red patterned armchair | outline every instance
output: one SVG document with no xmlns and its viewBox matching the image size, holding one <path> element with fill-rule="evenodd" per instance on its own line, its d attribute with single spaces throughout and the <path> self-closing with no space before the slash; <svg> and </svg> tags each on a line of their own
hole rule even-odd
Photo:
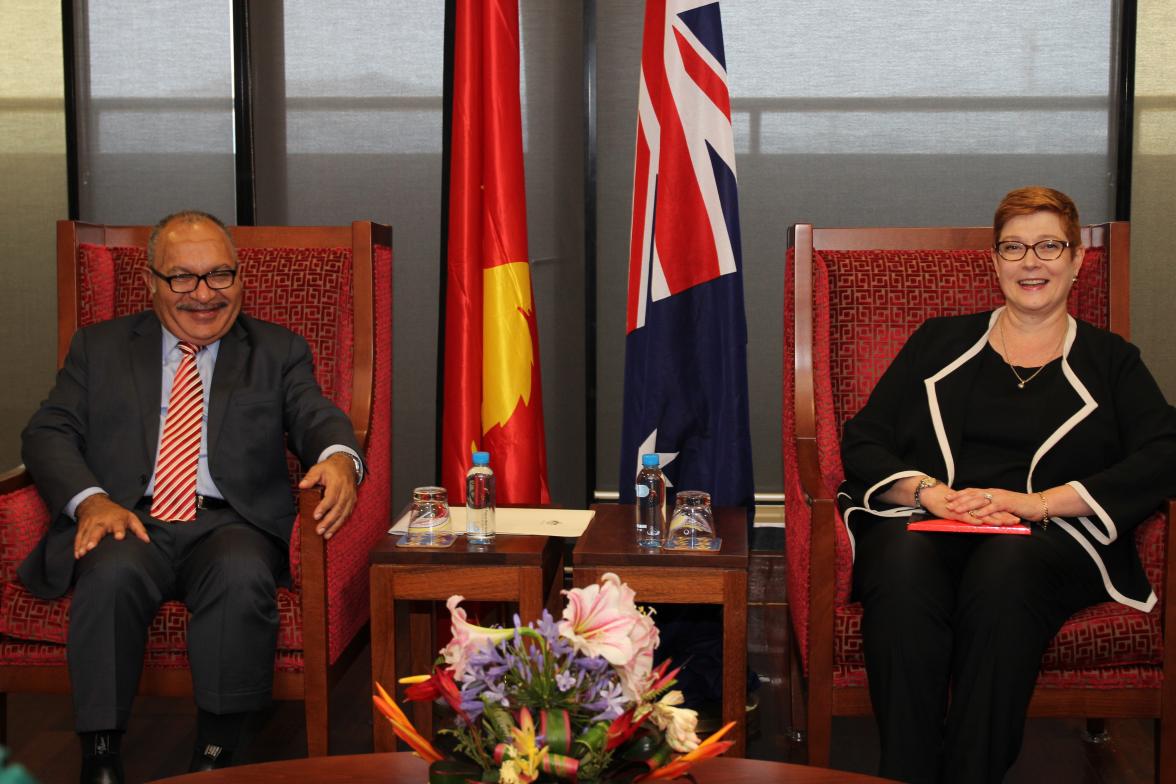
<svg viewBox="0 0 1176 784">
<path fill-rule="evenodd" d="M 783 398 L 783 440 L 789 604 L 793 629 L 794 727 L 806 730 L 810 763 L 828 766 L 832 715 L 869 715 L 871 711 L 860 633 L 861 605 L 850 600 L 852 562 L 849 541 L 833 499 L 843 475 L 839 447 L 843 423 L 863 406 L 876 382 L 910 334 L 926 317 L 983 311 L 1004 303 L 990 266 L 991 228 L 917 229 L 820 229 L 803 223 L 790 228 L 785 300 Z M 1080 611 L 1065 624 L 1046 652 L 1029 713 L 1036 716 L 1155 717 L 1157 781 L 1176 783 L 1176 656 L 1164 657 L 1164 628 L 1176 628 L 1176 613 L 1166 601 L 1175 584 L 1167 567 L 1176 557 L 1165 529 L 1176 505 L 1170 504 L 1137 529 L 1136 540 L 1147 574 L 1160 599 L 1149 614 L 1109 602 Z M 1110 223 L 1083 228 L 1086 259 L 1071 296 L 1070 311 L 1076 316 L 1127 337 L 1129 225 Z"/>
<path fill-rule="evenodd" d="M 333 679 L 353 658 L 363 642 L 356 637 L 369 619 L 368 550 L 384 534 L 390 518 L 392 343 L 392 257 L 390 228 L 366 221 L 342 227 L 238 227 L 230 229 L 238 248 L 246 313 L 287 326 L 307 339 L 314 355 L 316 376 L 326 395 L 350 416 L 369 467 L 351 521 L 326 543 L 315 534 L 303 537 L 296 524 L 290 546 L 291 590 L 279 589 L 280 626 L 275 664 L 274 698 L 305 700 L 308 753 L 321 756 L 328 751 L 329 688 Z M 48 526 L 47 513 L 27 474 L 21 468 L 0 477 L 0 721 L 5 721 L 8 692 L 69 692 L 64 648 L 71 596 L 47 603 L 31 596 L 16 579 L 16 568 Z M 72 334 L 81 326 L 146 309 L 151 303 L 136 269 L 144 264 L 149 227 L 114 227 L 63 221 L 58 223 L 58 362 L 64 360 Z M 151 627 L 140 693 L 164 696 L 191 695 L 186 649 L 187 610 L 179 602 L 164 604 Z M 299 520 L 310 520 L 319 492 L 304 491 L 298 497 Z M 292 484 L 298 479 L 298 462 L 288 455 Z"/>
</svg>

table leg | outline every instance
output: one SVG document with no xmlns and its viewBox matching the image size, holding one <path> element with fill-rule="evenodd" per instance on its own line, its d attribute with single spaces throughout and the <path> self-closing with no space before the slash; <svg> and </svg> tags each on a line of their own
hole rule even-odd
<svg viewBox="0 0 1176 784">
<path fill-rule="evenodd" d="M 379 683 L 394 696 L 396 682 L 395 609 L 392 570 L 377 565 L 370 568 L 371 619 L 372 693 L 375 694 L 375 683 Z M 396 739 L 388 720 L 373 706 L 373 747 L 376 752 L 396 751 Z"/>
<path fill-rule="evenodd" d="M 525 625 L 539 620 L 544 606 L 544 577 L 542 567 L 528 567 L 517 568 L 518 580 L 518 603 L 520 620 Z"/>
<path fill-rule="evenodd" d="M 409 603 L 409 672 L 405 673 L 414 675 L 430 673 L 437 649 L 436 640 L 436 601 L 415 601 Z M 433 740 L 433 703 L 426 701 L 412 702 L 410 714 L 412 722 L 417 731 L 427 739 Z"/>
<path fill-rule="evenodd" d="M 564 597 L 561 592 L 564 585 L 564 560 L 561 552 L 554 560 L 550 572 L 543 575 L 543 579 L 545 583 L 545 596 L 544 605 L 557 621 L 561 616 L 564 602 Z"/>
<path fill-rule="evenodd" d="M 743 757 L 746 750 L 746 689 L 747 647 L 747 572 L 732 570 L 724 573 L 723 596 L 723 722 L 736 721 L 736 725 L 725 738 L 736 741 L 728 755 Z"/>
<path fill-rule="evenodd" d="M 585 567 L 573 567 L 573 585 L 578 588 L 582 588 L 596 583 L 603 572 L 599 568 Z"/>
</svg>

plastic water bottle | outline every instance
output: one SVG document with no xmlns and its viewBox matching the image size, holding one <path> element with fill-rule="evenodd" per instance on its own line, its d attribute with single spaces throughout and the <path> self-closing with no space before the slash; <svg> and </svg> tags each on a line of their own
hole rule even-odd
<svg viewBox="0 0 1176 784">
<path fill-rule="evenodd" d="M 660 548 L 665 536 L 666 517 L 665 512 L 665 479 L 659 467 L 659 458 L 657 454 L 644 454 L 642 458 L 642 468 L 637 477 L 635 489 L 636 501 L 636 521 L 637 543 L 641 547 Z"/>
<path fill-rule="evenodd" d="M 473 454 L 473 465 L 469 470 L 466 477 L 466 499 L 467 511 L 466 528 L 467 540 L 470 544 L 481 545 L 493 544 L 495 540 L 496 524 L 495 477 L 489 465 L 489 452 L 480 451 Z"/>
</svg>

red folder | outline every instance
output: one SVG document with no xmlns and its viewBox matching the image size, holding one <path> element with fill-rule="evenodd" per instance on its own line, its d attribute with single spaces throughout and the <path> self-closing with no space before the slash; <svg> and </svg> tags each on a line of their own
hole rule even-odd
<svg viewBox="0 0 1176 784">
<path fill-rule="evenodd" d="M 908 531 L 944 532 L 952 533 L 1029 535 L 1032 531 L 1028 525 L 1022 524 L 998 526 L 1000 525 L 974 524 L 953 520 L 937 518 L 930 518 L 920 513 L 911 514 L 908 523 Z"/>
</svg>

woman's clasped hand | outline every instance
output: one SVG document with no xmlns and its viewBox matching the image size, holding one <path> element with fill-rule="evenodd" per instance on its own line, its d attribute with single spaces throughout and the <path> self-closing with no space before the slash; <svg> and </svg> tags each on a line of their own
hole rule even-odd
<svg viewBox="0 0 1176 784">
<path fill-rule="evenodd" d="M 945 508 L 952 519 L 987 525 L 1015 525 L 1027 520 L 1032 520 L 1040 514 L 1040 501 L 1034 496 L 1002 490 L 998 488 L 967 488 L 960 490 L 948 490 L 943 497 Z"/>
</svg>

